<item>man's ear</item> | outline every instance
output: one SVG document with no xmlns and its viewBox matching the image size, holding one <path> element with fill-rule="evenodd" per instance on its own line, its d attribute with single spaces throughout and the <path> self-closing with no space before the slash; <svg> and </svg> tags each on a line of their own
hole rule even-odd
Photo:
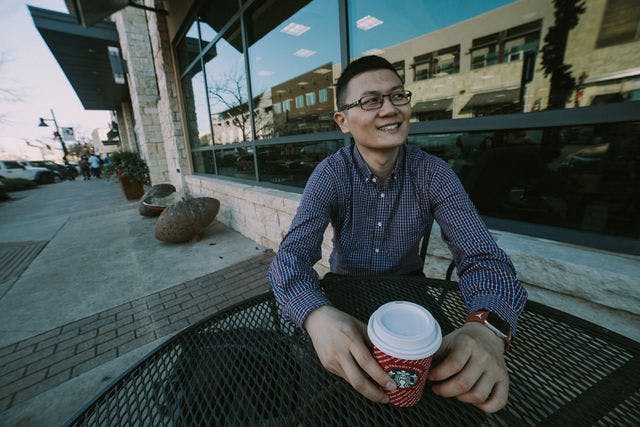
<svg viewBox="0 0 640 427">
<path fill-rule="evenodd" d="M 333 118 L 336 123 L 340 128 L 343 133 L 348 133 L 350 132 L 348 124 L 348 120 L 344 112 L 335 112 L 333 116 Z"/>
</svg>

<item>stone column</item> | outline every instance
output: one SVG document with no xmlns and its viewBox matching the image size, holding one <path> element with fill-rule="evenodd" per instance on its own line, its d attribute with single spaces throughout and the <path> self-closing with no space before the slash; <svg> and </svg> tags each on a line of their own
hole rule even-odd
<svg viewBox="0 0 640 427">
<path fill-rule="evenodd" d="M 177 86 L 178 77 L 176 76 L 171 45 L 169 37 L 166 17 L 158 13 L 147 12 L 148 26 L 153 52 L 158 86 L 159 100 L 157 104 L 158 112 L 162 119 L 160 123 L 163 140 L 169 180 L 176 187 L 179 193 L 184 188 L 183 175 L 189 171 L 188 154 L 186 149 Z M 146 0 L 147 6 L 167 10 L 162 1 Z"/>
<path fill-rule="evenodd" d="M 130 103 L 127 101 L 122 103 L 120 107 L 116 112 L 116 117 L 118 124 L 118 128 L 121 148 L 126 151 L 139 151 L 134 129 L 135 124 Z"/>
<path fill-rule="evenodd" d="M 167 182 L 169 178 L 163 137 L 158 109 L 158 103 L 160 99 L 151 41 L 149 33 L 146 12 L 132 7 L 127 7 L 112 15 L 117 28 L 123 57 L 127 66 L 127 77 L 138 145 L 141 156 L 145 159 L 149 167 L 152 184 Z"/>
</svg>

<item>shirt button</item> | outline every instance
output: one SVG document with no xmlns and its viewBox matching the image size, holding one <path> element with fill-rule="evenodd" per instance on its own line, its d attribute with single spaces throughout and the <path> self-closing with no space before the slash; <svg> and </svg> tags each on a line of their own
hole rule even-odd
<svg viewBox="0 0 640 427">
<path fill-rule="evenodd" d="M 385 196 L 385 193 L 381 193 L 380 196 L 382 198 L 386 197 Z"/>
<path fill-rule="evenodd" d="M 377 247 L 375 250 L 375 253 L 379 253 L 379 249 Z"/>
<path fill-rule="evenodd" d="M 378 227 L 382 227 L 382 222 L 378 222 L 377 225 Z"/>
<path fill-rule="evenodd" d="M 378 181 L 377 180 L 375 177 L 371 179 L 374 183 Z"/>
</svg>

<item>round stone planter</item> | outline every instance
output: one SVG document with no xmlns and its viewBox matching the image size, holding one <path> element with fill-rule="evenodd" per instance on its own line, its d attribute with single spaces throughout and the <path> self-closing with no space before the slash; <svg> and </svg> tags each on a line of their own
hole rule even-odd
<svg viewBox="0 0 640 427">
<path fill-rule="evenodd" d="M 144 216 L 155 217 L 159 216 L 162 212 L 167 207 L 175 203 L 179 200 L 179 196 L 176 192 L 176 188 L 171 184 L 163 183 L 154 185 L 146 191 L 141 200 L 139 206 L 139 213 Z"/>
<path fill-rule="evenodd" d="M 167 242 L 176 243 L 199 240 L 202 233 L 214 219 L 218 212 L 220 207 L 220 203 L 217 199 L 205 197 L 201 197 L 178 202 L 164 209 L 160 215 L 156 224 L 155 234 L 157 239 Z"/>
</svg>

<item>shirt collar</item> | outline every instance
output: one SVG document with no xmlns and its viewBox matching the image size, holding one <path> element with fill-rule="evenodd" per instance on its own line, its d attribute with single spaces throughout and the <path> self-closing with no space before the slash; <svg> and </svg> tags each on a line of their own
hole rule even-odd
<svg viewBox="0 0 640 427">
<path fill-rule="evenodd" d="M 357 169 L 365 178 L 367 182 L 371 181 L 375 176 L 366 163 L 358 149 L 356 144 L 354 142 L 352 151 L 353 153 L 354 163 Z M 400 146 L 395 166 L 391 174 L 390 179 L 394 179 L 398 174 L 402 167 L 403 167 L 405 155 L 405 146 L 404 144 Z"/>
</svg>

